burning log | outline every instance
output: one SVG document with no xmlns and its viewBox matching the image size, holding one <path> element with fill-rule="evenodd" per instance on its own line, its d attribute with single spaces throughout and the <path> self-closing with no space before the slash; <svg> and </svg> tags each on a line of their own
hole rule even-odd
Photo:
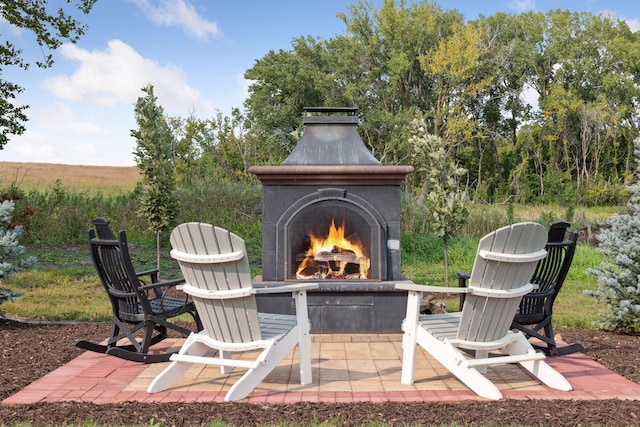
<svg viewBox="0 0 640 427">
<path fill-rule="evenodd" d="M 314 260 L 320 262 L 327 262 L 331 261 L 336 262 L 340 262 L 356 264 L 365 264 L 369 261 L 366 257 L 362 256 L 358 257 L 354 251 L 336 246 L 332 247 L 331 251 L 320 251 L 314 255 Z"/>
<path fill-rule="evenodd" d="M 296 279 L 314 280 L 323 279 L 348 279 L 353 280 L 366 279 L 370 265 L 370 259 L 364 255 L 360 241 L 355 236 L 345 237 L 345 226 L 336 227 L 333 219 L 327 238 L 318 238 L 309 232 L 310 242 L 309 248 L 305 253 L 296 273 Z"/>
</svg>

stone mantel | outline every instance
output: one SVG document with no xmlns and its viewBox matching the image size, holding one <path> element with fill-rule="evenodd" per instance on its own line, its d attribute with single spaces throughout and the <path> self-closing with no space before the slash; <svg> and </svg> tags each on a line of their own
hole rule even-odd
<svg viewBox="0 0 640 427">
<path fill-rule="evenodd" d="M 277 166 L 252 166 L 249 170 L 265 185 L 394 185 L 400 185 L 407 175 L 415 170 L 412 166 L 398 165 L 281 165 Z"/>
</svg>

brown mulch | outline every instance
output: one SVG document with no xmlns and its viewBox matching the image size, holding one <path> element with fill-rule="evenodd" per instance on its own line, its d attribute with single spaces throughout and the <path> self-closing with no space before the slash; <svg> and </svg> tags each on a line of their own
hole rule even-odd
<svg viewBox="0 0 640 427">
<path fill-rule="evenodd" d="M 391 426 L 404 425 L 445 425 L 453 423 L 469 426 L 475 425 L 566 426 L 640 426 L 640 402 L 617 400 L 589 401 L 546 401 L 540 400 L 520 401 L 506 400 L 497 402 L 473 401 L 451 404 L 427 402 L 423 403 L 370 403 L 336 404 L 303 402 L 294 404 L 198 403 L 152 403 L 124 402 L 120 404 L 98 405 L 83 402 L 43 403 L 24 405 L 0 405 L 0 427 L 27 421 L 31 426 L 78 425 L 88 422 L 113 425 L 142 426 L 154 425 L 181 426 L 205 425 L 216 420 L 239 426 L 262 425 L 305 425 L 316 424 L 353 426 L 380 423 Z M 72 344 L 78 338 L 101 340 L 108 335 L 109 325 L 104 323 L 38 324 L 0 320 L 0 401 L 81 354 Z M 603 365 L 634 382 L 640 383 L 640 336 L 624 335 L 614 333 L 567 328 L 558 331 L 566 342 L 583 342 L 587 347 L 585 354 Z"/>
</svg>

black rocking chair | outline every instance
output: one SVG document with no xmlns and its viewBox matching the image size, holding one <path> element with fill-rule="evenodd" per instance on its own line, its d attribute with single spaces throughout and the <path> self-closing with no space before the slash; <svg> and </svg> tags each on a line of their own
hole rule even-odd
<svg viewBox="0 0 640 427">
<path fill-rule="evenodd" d="M 109 297 L 112 307 L 112 323 L 110 336 L 105 346 L 81 339 L 74 344 L 78 347 L 87 350 L 111 355 L 133 361 L 148 363 L 164 362 L 169 360 L 171 353 L 150 354 L 149 348 L 167 337 L 168 327 L 186 336 L 193 331 L 166 320 L 187 313 L 195 319 L 197 331 L 201 330 L 202 326 L 193 302 L 187 299 L 167 296 L 168 289 L 184 283 L 183 279 L 158 282 L 158 269 L 136 272 L 130 258 L 125 231 L 119 231 L 118 238 L 113 234 L 106 219 L 98 218 L 93 221 L 94 229 L 88 231 L 90 250 L 93 262 L 99 277 Z M 122 339 L 128 340 L 129 344 L 117 344 Z M 141 279 L 146 277 L 147 283 Z"/>
<path fill-rule="evenodd" d="M 558 347 L 555 338 L 552 324 L 553 304 L 564 282 L 572 262 L 577 245 L 578 233 L 573 231 L 565 238 L 566 231 L 570 224 L 565 221 L 555 221 L 550 224 L 546 248 L 547 256 L 540 260 L 531 279 L 531 283 L 538 285 L 537 289 L 524 296 L 518 308 L 511 326 L 512 328 L 523 332 L 527 338 L 536 338 L 539 342 L 533 341 L 531 345 L 549 355 L 561 355 L 573 353 L 585 350 L 585 346 L 581 343 Z M 459 279 L 459 286 L 466 286 L 468 275 L 464 273 L 458 273 Z M 465 302 L 461 294 L 460 307 Z"/>
<path fill-rule="evenodd" d="M 578 236 L 576 231 L 570 232 L 565 240 L 566 231 L 570 224 L 564 221 L 557 221 L 550 224 L 548 235 L 548 242 L 546 246 L 547 256 L 539 262 L 530 283 L 538 284 L 538 289 L 524 296 L 512 323 L 512 328 L 522 331 L 529 338 L 537 338 L 543 344 L 533 346 L 550 355 L 563 355 L 585 350 L 585 345 L 578 343 L 561 347 L 557 346 L 552 325 L 553 305 L 567 275 L 575 253 Z"/>
</svg>

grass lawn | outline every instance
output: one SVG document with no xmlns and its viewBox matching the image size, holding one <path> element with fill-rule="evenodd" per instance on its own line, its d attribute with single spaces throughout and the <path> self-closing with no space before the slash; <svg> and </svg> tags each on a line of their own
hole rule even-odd
<svg viewBox="0 0 640 427">
<path fill-rule="evenodd" d="M 40 245 L 28 248 L 29 253 L 38 257 L 39 262 L 36 269 L 21 273 L 11 279 L 4 281 L 4 286 L 25 294 L 22 298 L 2 305 L 1 309 L 9 315 L 42 320 L 65 320 L 102 321 L 110 319 L 111 309 L 107 297 L 95 273 L 86 244 L 74 245 Z M 556 327 L 563 326 L 589 328 L 596 315 L 604 309 L 595 299 L 584 294 L 584 290 L 597 288 L 597 282 L 592 275 L 587 274 L 587 268 L 599 265 L 603 258 L 595 249 L 585 244 L 579 244 L 567 279 L 554 307 L 554 323 Z M 402 268 L 405 275 L 416 283 L 435 285 L 445 285 L 445 268 L 438 254 L 424 253 L 424 242 L 414 250 L 403 253 Z M 472 239 L 460 239 L 452 244 L 450 251 L 452 264 L 449 269 L 449 284 L 457 287 L 457 271 L 471 271 L 477 243 Z M 155 248 L 143 245 L 132 244 L 130 249 L 136 269 L 141 270 L 155 267 Z M 180 272 L 175 261 L 170 258 L 167 249 L 163 249 L 161 255 L 161 280 L 179 277 Z M 442 300 L 450 311 L 456 311 L 458 307 L 458 296 Z"/>
</svg>

